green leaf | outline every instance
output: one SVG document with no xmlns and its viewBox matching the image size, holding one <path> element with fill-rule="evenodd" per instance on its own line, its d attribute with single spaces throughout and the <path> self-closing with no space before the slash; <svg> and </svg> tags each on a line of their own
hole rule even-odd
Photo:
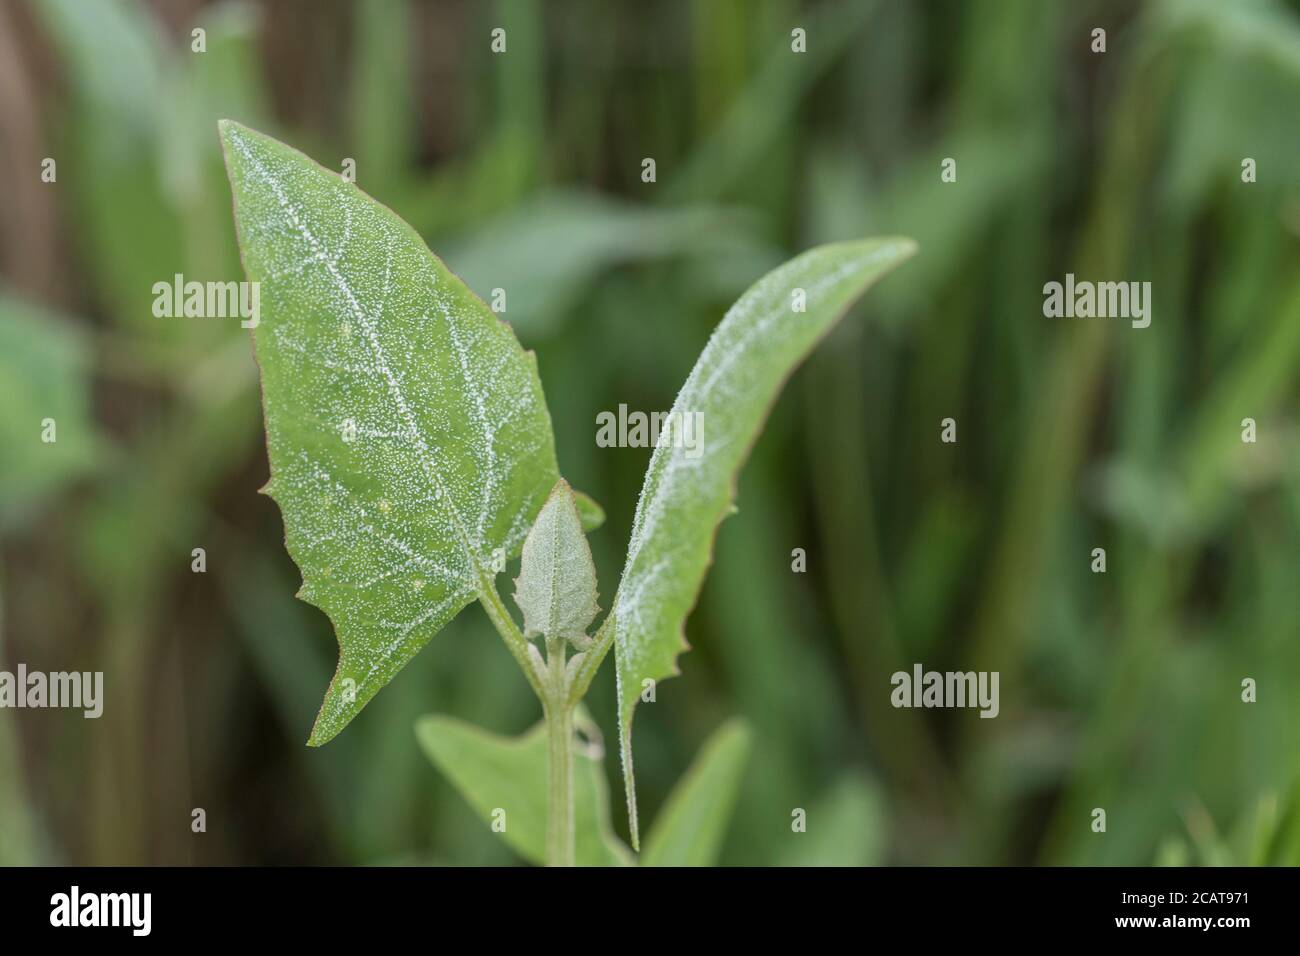
<svg viewBox="0 0 1300 956">
<path fill-rule="evenodd" d="M 785 839 L 790 843 L 780 860 L 781 866 L 827 866 L 856 867 L 881 865 L 886 847 L 886 812 L 883 798 L 878 788 L 868 779 L 857 773 L 850 772 L 840 779 L 828 792 L 809 808 L 807 832 L 786 834 Z"/>
<path fill-rule="evenodd" d="M 630 734 L 632 715 L 645 682 L 677 675 L 676 657 L 688 647 L 682 630 L 709 566 L 717 524 L 733 509 L 734 480 L 786 378 L 866 288 L 914 253 L 916 243 L 900 237 L 829 244 L 815 248 L 773 270 L 745 292 L 720 323 L 677 397 L 651 459 L 637 507 L 623 574 L 603 631 L 614 638 L 621 750 L 633 846 L 638 846 L 638 831 Z M 692 441 L 686 423 L 699 420 L 701 442 Z M 796 294 L 802 291 L 806 311 L 795 311 Z M 600 647 L 590 658 L 598 663 Z"/>
<path fill-rule="evenodd" d="M 67 87 L 67 102 L 52 118 L 58 138 L 58 190 L 69 198 L 77 226 L 73 233 L 87 271 L 86 282 L 119 323 L 140 330 L 171 347 L 184 340 L 211 340 L 222 324 L 188 321 L 162 321 L 152 315 L 152 284 L 185 270 L 185 225 L 167 195 L 161 177 L 162 110 L 175 83 L 174 62 L 157 22 L 142 4 L 120 0 L 91 4 L 68 0 L 30 4 L 58 56 Z"/>
<path fill-rule="evenodd" d="M 417 86 L 413 81 L 411 36 L 414 28 L 413 10 L 408 0 L 364 0 L 355 5 L 353 13 L 354 48 L 348 109 L 350 149 L 361 181 L 378 194 L 386 194 L 403 182 L 412 154 L 413 131 L 416 127 L 412 98 Z"/>
<path fill-rule="evenodd" d="M 490 827 L 494 822 L 494 811 L 503 810 L 505 828 L 499 835 L 525 860 L 540 865 L 545 864 L 545 839 L 547 812 L 547 739 L 545 723 L 541 721 L 520 738 L 501 737 L 449 716 L 429 715 L 416 722 L 416 736 L 429 759 L 451 780 L 463 797 Z M 609 817 L 609 794 L 599 759 L 593 758 L 580 746 L 575 746 L 573 764 L 575 863 L 584 866 L 618 866 L 632 863 L 627 850 L 613 833 Z"/>
<path fill-rule="evenodd" d="M 548 193 L 493 219 L 445 252 L 448 263 L 468 285 L 486 297 L 495 287 L 508 290 L 508 316 L 513 328 L 538 336 L 557 332 L 591 282 L 616 265 L 696 254 L 715 260 L 718 246 L 741 235 L 742 217 L 728 209 L 713 206 L 643 207 L 597 195 L 564 191 Z"/>
<path fill-rule="evenodd" d="M 5 382 L 5 400 L 0 405 L 0 448 L 4 448 L 4 463 L 0 470 L 0 528 L 8 525 L 39 500 L 57 492 L 64 483 L 87 470 L 96 459 L 99 443 L 89 413 L 89 350 L 78 327 L 23 301 L 0 292 L 0 381 Z M 54 441 L 44 441 L 46 419 L 52 420 Z"/>
<path fill-rule="evenodd" d="M 524 636 L 530 638 L 540 635 L 553 640 L 568 640 L 580 647 L 590 642 L 585 632 L 598 611 L 596 569 L 582 527 L 574 496 L 567 482 L 561 479 L 554 487 L 523 544 L 520 575 L 516 579 L 515 601 L 524 615 Z"/>
<path fill-rule="evenodd" d="M 588 495 L 578 490 L 573 490 L 576 505 L 584 532 L 590 532 L 602 526 L 606 517 L 604 510 L 597 502 Z"/>
<path fill-rule="evenodd" d="M 751 747 L 751 733 L 743 721 L 734 718 L 717 730 L 704 745 L 692 766 L 675 787 L 648 833 L 642 863 L 647 866 L 710 866 L 714 864 L 732 814 Z"/>
<path fill-rule="evenodd" d="M 511 331 L 434 256 L 410 227 L 386 208 L 296 150 L 230 121 L 221 121 L 220 130 L 234 197 L 241 251 L 249 280 L 260 282 L 261 321 L 253 333 L 261 374 L 271 476 L 265 490 L 282 507 L 288 550 L 304 575 L 300 597 L 327 612 L 338 634 L 341 658 L 309 741 L 315 746 L 330 740 L 464 605 L 493 592 L 497 550 L 514 554 L 558 477 L 551 427 L 533 355 L 524 352 Z"/>
</svg>

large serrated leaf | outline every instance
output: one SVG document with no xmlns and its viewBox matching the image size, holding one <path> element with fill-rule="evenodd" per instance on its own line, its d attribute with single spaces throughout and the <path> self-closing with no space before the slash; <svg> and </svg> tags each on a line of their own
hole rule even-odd
<svg viewBox="0 0 1300 956">
<path fill-rule="evenodd" d="M 615 649 L 621 751 L 633 845 L 639 842 L 630 737 L 632 714 L 645 682 L 675 676 L 677 655 L 688 648 L 682 630 L 710 563 L 715 530 L 732 506 L 735 477 L 785 379 L 865 289 L 916 251 L 909 239 L 887 238 L 830 244 L 810 250 L 767 274 L 741 296 L 718 326 L 677 397 L 648 468 L 635 516 L 624 572 L 603 630 L 612 633 Z M 679 424 L 698 414 L 702 446 Z"/>
<path fill-rule="evenodd" d="M 303 574 L 302 598 L 327 612 L 338 634 L 341 658 L 309 740 L 314 746 L 330 740 L 417 651 L 463 607 L 492 587 L 494 552 L 515 553 L 558 476 L 551 428 L 533 355 L 524 352 L 512 332 L 428 250 L 417 234 L 394 213 L 296 150 L 229 120 L 220 123 L 246 274 L 260 285 L 261 320 L 253 335 L 261 373 L 271 478 L 266 489 L 283 510 L 287 548 Z"/>
</svg>

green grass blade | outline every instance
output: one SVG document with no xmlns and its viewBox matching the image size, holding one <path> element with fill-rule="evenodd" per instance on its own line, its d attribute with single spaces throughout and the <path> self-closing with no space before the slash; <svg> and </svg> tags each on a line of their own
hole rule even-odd
<svg viewBox="0 0 1300 956">
<path fill-rule="evenodd" d="M 78 327 L 6 294 L 0 292 L 0 379 L 5 385 L 5 401 L 0 404 L 0 448 L 4 448 L 4 460 L 0 468 L 0 529 L 18 520 L 29 507 L 59 491 L 66 481 L 84 472 L 95 463 L 100 443 L 90 415 L 89 349 Z M 52 421 L 53 432 L 47 432 L 44 422 Z"/>
</svg>

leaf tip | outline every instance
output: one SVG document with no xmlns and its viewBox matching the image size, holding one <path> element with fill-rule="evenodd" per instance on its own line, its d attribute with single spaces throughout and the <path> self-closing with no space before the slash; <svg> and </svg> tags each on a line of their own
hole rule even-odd
<svg viewBox="0 0 1300 956">
<path fill-rule="evenodd" d="M 326 700 L 317 716 L 312 728 L 306 746 L 317 749 L 335 738 L 347 722 L 346 718 L 342 723 L 326 720 L 326 711 L 330 694 L 334 688 L 332 683 L 328 692 L 327 690 Z"/>
<path fill-rule="evenodd" d="M 898 245 L 900 258 L 909 258 L 919 252 L 920 247 L 918 242 L 910 237 L 896 237 L 893 241 Z"/>
<path fill-rule="evenodd" d="M 217 126 L 218 136 L 224 147 L 228 147 L 239 134 L 247 129 L 232 119 L 222 118 L 217 120 Z"/>
<path fill-rule="evenodd" d="M 217 125 L 219 133 L 223 138 L 233 135 L 241 135 L 254 132 L 250 128 L 239 122 L 229 118 L 224 117 L 217 120 Z"/>
</svg>

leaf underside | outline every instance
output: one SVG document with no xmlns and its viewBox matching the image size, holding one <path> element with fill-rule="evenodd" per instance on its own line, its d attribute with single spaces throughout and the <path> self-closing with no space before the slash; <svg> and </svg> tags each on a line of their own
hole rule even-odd
<svg viewBox="0 0 1300 956">
<path fill-rule="evenodd" d="M 615 651 L 621 751 L 633 847 L 639 842 L 630 734 L 633 711 L 646 683 L 678 674 L 676 659 L 687 648 L 683 628 L 710 562 L 717 525 L 732 509 L 736 476 L 786 378 L 869 285 L 915 253 L 915 242 L 898 237 L 828 244 L 808 251 L 767 274 L 741 296 L 719 324 L 677 397 L 648 468 L 636 512 L 623 574 L 605 628 L 612 629 Z M 674 439 L 674 428 L 698 413 L 703 444 Z M 801 292 L 805 309 L 797 312 Z"/>
<path fill-rule="evenodd" d="M 394 213 L 296 150 L 229 120 L 219 127 L 233 193 L 241 251 L 248 280 L 260 283 L 261 321 L 253 333 L 261 375 L 271 479 L 264 489 L 282 508 L 288 550 L 304 575 L 300 598 L 324 610 L 334 624 L 340 647 L 339 662 L 308 743 L 318 746 L 335 736 L 432 636 L 491 584 L 496 549 L 513 556 L 558 477 L 551 426 L 533 355 L 522 350 L 512 331 L 429 251 L 417 234 Z"/>
</svg>

